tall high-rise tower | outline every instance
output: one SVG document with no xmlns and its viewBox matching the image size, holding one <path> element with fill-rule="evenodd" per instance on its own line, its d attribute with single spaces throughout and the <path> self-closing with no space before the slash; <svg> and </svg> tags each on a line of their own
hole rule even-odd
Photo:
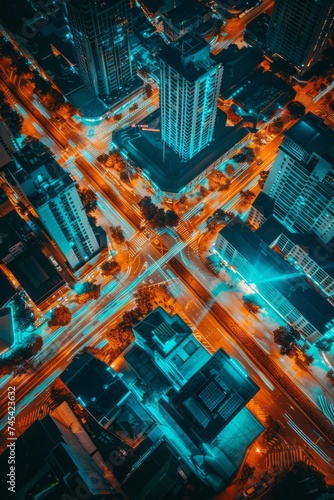
<svg viewBox="0 0 334 500">
<path fill-rule="evenodd" d="M 28 145 L 15 155 L 15 161 L 10 164 L 7 169 L 8 180 L 12 184 L 17 195 L 26 206 L 38 215 L 45 228 L 56 243 L 69 264 L 73 269 L 84 263 L 99 251 L 100 247 L 82 204 L 74 179 L 60 166 L 48 152 L 37 155 L 33 148 Z"/>
<path fill-rule="evenodd" d="M 131 19 L 129 9 L 129 0 L 71 0 L 67 6 L 67 19 L 73 38 L 75 53 L 79 72 L 86 85 L 98 96 L 108 96 L 118 91 L 132 79 L 132 70 L 130 53 L 129 38 L 131 26 Z"/>
<path fill-rule="evenodd" d="M 333 25 L 334 17 L 334 5 L 333 0 L 275 0 L 275 4 L 273 13 L 269 27 L 267 37 L 267 46 L 272 52 L 276 53 L 298 68 L 301 74 L 305 73 L 311 66 L 317 62 L 321 53 L 325 45 Z"/>
<path fill-rule="evenodd" d="M 326 243 L 334 237 L 334 132 L 329 126 L 324 124 L 323 120 L 309 112 L 306 116 L 285 132 L 285 136 L 264 187 L 263 192 L 275 200 L 274 215 L 289 229 L 294 232 L 303 233 L 313 232 Z"/>
<path fill-rule="evenodd" d="M 182 162 L 186 162 L 209 145 L 213 138 L 219 92 L 223 68 L 210 55 L 210 46 L 205 40 L 195 35 L 187 34 L 170 45 L 162 49 L 159 55 L 160 61 L 160 94 L 161 128 L 162 141 L 177 153 Z"/>
</svg>

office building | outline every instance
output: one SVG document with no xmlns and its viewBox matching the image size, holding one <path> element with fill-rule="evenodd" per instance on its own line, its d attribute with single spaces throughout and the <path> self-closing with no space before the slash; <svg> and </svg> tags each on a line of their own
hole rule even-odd
<svg viewBox="0 0 334 500">
<path fill-rule="evenodd" d="M 322 119 L 309 112 L 284 134 L 284 139 L 280 146 L 274 163 L 264 187 L 263 192 L 271 197 L 275 202 L 273 214 L 289 229 L 293 232 L 303 233 L 314 232 L 325 244 L 334 237 L 334 171 L 333 167 L 334 157 L 334 132 L 329 126 L 325 125 Z"/>
<path fill-rule="evenodd" d="M 284 59 L 298 68 L 299 72 L 303 74 L 307 71 L 318 61 L 322 51 L 325 48 L 327 40 L 333 26 L 334 16 L 334 4 L 332 0 L 275 0 L 274 10 L 272 16 L 267 36 L 267 47 L 273 54 L 277 54 Z"/>
<path fill-rule="evenodd" d="M 27 144 L 15 157 L 16 161 L 8 166 L 7 173 L 8 180 L 12 183 L 15 190 L 21 199 L 32 212 L 37 214 L 51 238 L 55 241 L 66 260 L 73 270 L 88 260 L 99 251 L 100 247 L 82 204 L 74 179 L 64 170 L 58 164 L 50 154 L 46 151 L 39 155 Z"/>
<path fill-rule="evenodd" d="M 273 308 L 284 320 L 298 330 L 310 343 L 315 343 L 322 335 L 334 333 L 334 307 L 311 286 L 303 275 L 296 272 L 292 266 L 268 246 L 258 234 L 253 232 L 240 218 L 236 217 L 219 232 L 216 242 L 216 250 L 227 263 L 265 300 L 269 307 Z"/>
<path fill-rule="evenodd" d="M 74 44 L 74 48 L 78 71 L 84 82 L 93 93 L 98 96 L 111 96 L 127 86 L 132 78 L 132 70 L 129 39 L 131 29 L 130 0 L 71 0 L 67 5 L 67 17 Z"/>
<path fill-rule="evenodd" d="M 160 66 L 160 93 L 161 133 L 162 141 L 176 153 L 182 162 L 186 162 L 207 147 L 213 140 L 217 109 L 218 98 L 223 69 L 210 55 L 210 46 L 203 38 L 188 33 L 170 45 L 162 49 L 159 54 Z"/>
</svg>

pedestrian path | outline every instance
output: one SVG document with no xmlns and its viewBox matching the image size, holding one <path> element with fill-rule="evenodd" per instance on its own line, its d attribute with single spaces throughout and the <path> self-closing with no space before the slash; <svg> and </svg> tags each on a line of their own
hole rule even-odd
<svg viewBox="0 0 334 500">
<path fill-rule="evenodd" d="M 24 428 L 24 429 L 28 427 L 34 422 L 38 419 L 42 419 L 43 418 L 48 414 L 50 410 L 48 405 L 44 403 L 42 405 L 36 408 L 31 412 L 29 414 L 25 415 L 21 418 L 18 419 L 17 426 L 20 430 L 20 428 Z"/>
<path fill-rule="evenodd" d="M 302 461 L 308 464 L 311 463 L 307 456 L 306 456 L 301 448 L 299 446 L 289 449 L 284 449 L 286 450 L 272 452 L 267 455 L 265 463 L 267 469 L 274 467 L 285 467 L 292 466 L 295 462 Z"/>
</svg>

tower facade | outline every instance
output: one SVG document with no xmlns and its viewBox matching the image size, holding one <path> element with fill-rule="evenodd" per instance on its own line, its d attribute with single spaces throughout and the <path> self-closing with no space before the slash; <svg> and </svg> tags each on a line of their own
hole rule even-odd
<svg viewBox="0 0 334 500">
<path fill-rule="evenodd" d="M 108 96 L 122 89 L 132 78 L 132 67 L 131 63 L 129 39 L 131 27 L 131 19 L 129 9 L 129 0 L 71 0 L 67 6 L 67 18 L 70 30 L 72 34 L 77 65 L 80 75 L 86 84 L 97 96 Z"/>
<path fill-rule="evenodd" d="M 333 25 L 334 17 L 334 4 L 332 0 L 275 0 L 275 4 L 273 13 L 269 27 L 267 37 L 267 47 L 274 53 L 276 53 L 295 66 L 298 67 L 301 74 L 305 73 L 311 66 L 317 62 L 321 53 L 324 48 Z"/>
<path fill-rule="evenodd" d="M 334 149 L 332 145 L 334 141 L 334 133 L 330 127 L 324 124 L 323 120 L 309 112 L 307 115 L 287 131 L 264 187 L 263 192 L 275 200 L 274 214 L 291 232 L 306 233 L 313 231 L 325 244 L 334 237 Z"/>
<path fill-rule="evenodd" d="M 213 138 L 219 92 L 223 68 L 210 55 L 210 45 L 197 35 L 186 34 L 175 42 L 161 50 L 159 55 L 160 63 L 160 94 L 161 128 L 162 141 L 177 154 L 182 162 L 186 162 L 210 144 Z"/>
<path fill-rule="evenodd" d="M 26 145 L 20 152 L 15 154 L 15 161 L 10 164 L 7 170 L 8 179 L 14 187 L 15 192 L 21 201 L 34 213 L 39 217 L 45 228 L 57 245 L 73 270 L 85 262 L 98 252 L 100 248 L 99 244 L 86 214 L 77 189 L 75 180 L 61 167 L 48 152 L 37 154 L 30 145 Z"/>
</svg>

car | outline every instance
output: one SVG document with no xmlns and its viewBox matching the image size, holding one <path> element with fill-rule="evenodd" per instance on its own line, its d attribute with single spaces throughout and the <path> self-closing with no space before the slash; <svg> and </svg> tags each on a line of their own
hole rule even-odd
<svg viewBox="0 0 334 500">
<path fill-rule="evenodd" d="M 257 161 L 257 165 L 261 165 L 263 163 L 263 159 L 262 161 L 261 159 Z"/>
</svg>

